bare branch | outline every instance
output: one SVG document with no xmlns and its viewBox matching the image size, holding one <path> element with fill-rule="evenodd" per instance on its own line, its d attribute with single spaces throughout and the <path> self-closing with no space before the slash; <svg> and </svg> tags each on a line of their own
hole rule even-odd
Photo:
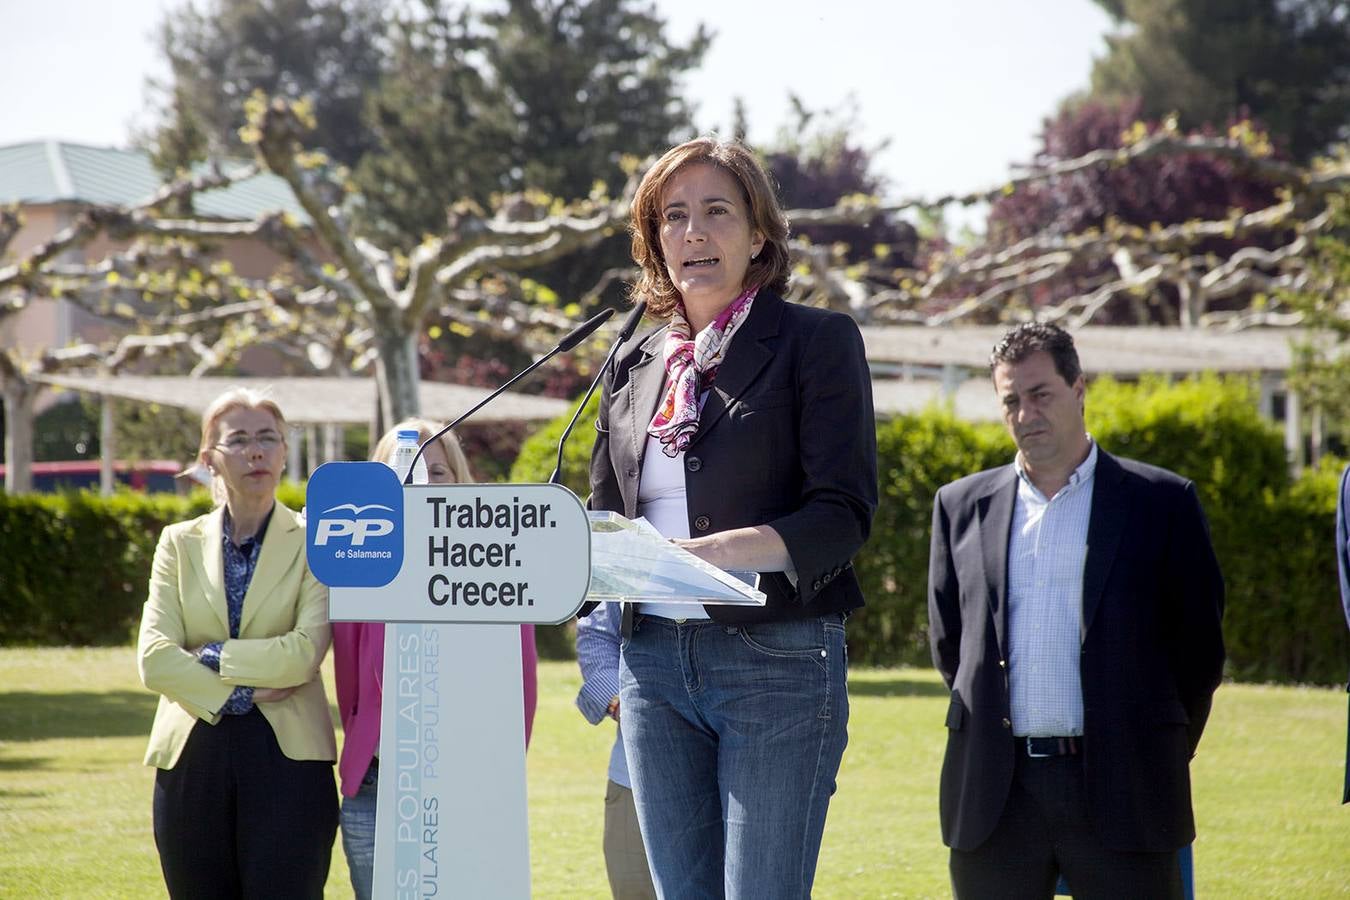
<svg viewBox="0 0 1350 900">
<path fill-rule="evenodd" d="M 338 207 L 324 202 L 316 185 L 312 172 L 302 167 L 297 160 L 302 137 L 306 130 L 287 101 L 277 98 L 268 104 L 258 124 L 260 135 L 257 149 L 268 169 L 286 182 L 299 202 L 311 219 L 313 229 L 323 245 L 346 269 L 346 275 L 360 296 L 372 302 L 389 296 L 380 290 L 379 279 L 372 265 L 352 237 L 352 231 Z"/>
<path fill-rule="evenodd" d="M 212 160 L 205 170 L 194 176 L 189 174 L 163 186 L 138 208 L 147 211 L 156 211 L 171 203 L 189 198 L 198 193 L 202 193 L 228 186 L 255 177 L 261 171 L 256 164 L 233 164 L 228 168 L 218 160 Z"/>
<path fill-rule="evenodd" d="M 0 268 L 0 287 L 22 286 L 39 272 L 43 265 L 61 254 L 87 244 L 103 227 L 105 217 L 115 213 L 125 216 L 123 212 L 94 206 L 78 215 L 73 223 L 33 249 L 20 262 Z"/>
<path fill-rule="evenodd" d="M 3 256 L 9 244 L 22 225 L 22 217 L 17 205 L 8 208 L 0 209 L 0 257 Z"/>
<path fill-rule="evenodd" d="M 787 218 L 796 227 L 823 225 L 867 225 L 880 216 L 910 210 L 937 211 L 953 203 L 965 206 L 993 202 L 1024 187 L 1096 168 L 1119 167 L 1134 161 L 1167 155 L 1198 153 L 1222 157 L 1268 182 L 1293 186 L 1317 197 L 1345 190 L 1350 186 L 1350 161 L 1344 161 L 1323 171 L 1310 173 L 1293 164 L 1255 154 L 1238 140 L 1224 137 L 1185 136 L 1162 132 L 1118 149 L 1100 150 L 1042 167 L 1027 167 L 1006 182 L 999 185 L 962 194 L 946 194 L 933 197 L 909 197 L 890 203 L 864 197 L 849 197 L 832 207 L 820 209 L 796 209 L 788 211 Z"/>
<path fill-rule="evenodd" d="M 489 265 L 499 269 L 517 270 L 546 264 L 573 252 L 595 244 L 612 234 L 622 219 L 611 214 L 591 221 L 587 229 L 575 230 L 562 224 L 550 231 L 533 244 L 517 245 L 481 245 L 456 258 L 436 272 L 436 281 L 443 285 L 456 285 L 478 270 Z"/>
<path fill-rule="evenodd" d="M 591 306 L 599 302 L 605 291 L 616 281 L 624 281 L 631 282 L 636 281 L 639 271 L 633 266 L 607 269 L 600 277 L 594 286 L 588 290 L 579 298 L 578 302 L 583 308 Z"/>
</svg>

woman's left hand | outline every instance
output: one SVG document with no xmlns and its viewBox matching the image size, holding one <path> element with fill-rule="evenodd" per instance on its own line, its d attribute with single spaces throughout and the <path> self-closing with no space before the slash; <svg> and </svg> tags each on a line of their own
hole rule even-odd
<svg viewBox="0 0 1350 900">
<path fill-rule="evenodd" d="M 296 691 L 297 687 L 290 687 L 286 688 L 257 688 L 254 690 L 253 699 L 255 703 L 270 702 L 279 702 L 288 698 Z"/>
</svg>

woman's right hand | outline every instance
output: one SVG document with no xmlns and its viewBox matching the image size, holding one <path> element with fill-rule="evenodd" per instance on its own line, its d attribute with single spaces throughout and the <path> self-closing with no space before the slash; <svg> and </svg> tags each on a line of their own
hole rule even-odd
<svg viewBox="0 0 1350 900">
<path fill-rule="evenodd" d="M 255 688 L 253 695 L 253 699 L 255 703 L 270 702 L 280 702 L 290 697 L 295 691 L 297 687 L 290 687 L 286 688 Z"/>
</svg>

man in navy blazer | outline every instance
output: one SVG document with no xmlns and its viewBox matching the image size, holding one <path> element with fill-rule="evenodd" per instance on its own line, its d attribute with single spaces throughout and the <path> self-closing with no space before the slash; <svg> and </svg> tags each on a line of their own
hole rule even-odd
<svg viewBox="0 0 1350 900">
<path fill-rule="evenodd" d="M 935 664 L 951 691 L 940 793 L 941 822 L 955 897 L 1050 898 L 1061 873 L 1077 897 L 1182 897 L 1177 851 L 1195 838 L 1188 772 L 1223 671 L 1223 582 L 1194 485 L 1169 471 L 1110 455 L 1096 446 L 1084 427 L 1084 380 L 1071 336 L 1053 325 L 1029 324 L 1012 329 L 994 349 L 990 367 L 1005 423 L 1019 450 L 1012 464 L 959 479 L 939 490 L 934 504 L 929 577 L 930 640 Z"/>
</svg>

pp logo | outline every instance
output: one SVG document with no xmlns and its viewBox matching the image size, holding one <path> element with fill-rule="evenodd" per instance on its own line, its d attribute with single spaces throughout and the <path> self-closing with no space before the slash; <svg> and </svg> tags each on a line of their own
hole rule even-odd
<svg viewBox="0 0 1350 900">
<path fill-rule="evenodd" d="M 395 523 L 390 519 L 382 518 L 327 518 L 331 514 L 349 512 L 352 516 L 357 517 L 373 509 L 387 514 L 394 512 L 390 507 L 379 504 L 371 504 L 359 507 L 351 503 L 346 503 L 322 511 L 323 518 L 318 519 L 314 547 L 328 546 L 331 537 L 349 537 L 351 546 L 356 547 L 363 546 L 367 538 L 379 537 L 392 533 Z"/>
<path fill-rule="evenodd" d="M 327 463 L 311 474 L 306 493 L 307 558 L 311 570 L 319 581 L 331 587 L 378 587 L 389 583 L 397 576 L 403 562 L 403 489 L 394 471 L 382 463 Z"/>
</svg>

